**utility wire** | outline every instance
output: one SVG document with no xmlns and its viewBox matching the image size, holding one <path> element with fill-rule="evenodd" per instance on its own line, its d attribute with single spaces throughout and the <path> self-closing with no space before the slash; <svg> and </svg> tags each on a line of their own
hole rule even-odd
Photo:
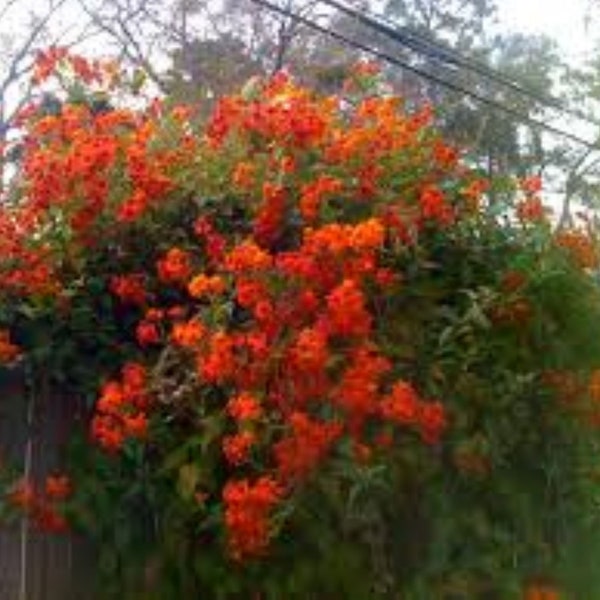
<svg viewBox="0 0 600 600">
<path fill-rule="evenodd" d="M 477 101 L 488 106 L 511 116 L 513 120 L 531 125 L 546 130 L 564 138 L 569 139 L 590 150 L 600 150 L 600 145 L 589 141 L 579 136 L 529 116 L 479 93 L 465 89 L 456 83 L 445 79 L 416 66 L 411 65 L 405 61 L 350 38 L 334 30 L 319 24 L 313 20 L 273 3 L 269 0 L 250 0 L 256 4 L 300 23 L 313 30 L 333 38 L 349 46 L 422 77 Z"/>
<path fill-rule="evenodd" d="M 432 38 L 408 29 L 404 27 L 400 28 L 383 15 L 365 11 L 358 11 L 336 0 L 318 0 L 322 3 L 352 18 L 358 22 L 416 52 L 427 55 L 447 64 L 451 64 L 476 73 L 500 85 L 504 86 L 549 108 L 563 112 L 595 126 L 600 126 L 600 121 L 595 120 L 581 111 L 568 106 L 561 100 L 551 95 L 535 91 L 520 84 L 498 71 L 489 67 L 481 62 L 467 57 Z"/>
</svg>

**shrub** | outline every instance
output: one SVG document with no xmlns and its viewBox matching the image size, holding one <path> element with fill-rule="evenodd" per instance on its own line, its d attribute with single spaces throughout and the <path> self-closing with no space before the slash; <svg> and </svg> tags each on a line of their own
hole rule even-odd
<svg viewBox="0 0 600 600">
<path fill-rule="evenodd" d="M 343 97 L 319 98 L 281 74 L 268 81 L 252 81 L 239 95 L 221 99 L 208 123 L 201 123 L 192 110 L 156 100 L 140 110 L 117 106 L 119 77 L 113 66 L 87 62 L 55 50 L 43 56 L 37 78 L 41 81 L 57 68 L 77 74 L 52 112 L 33 105 L 23 117 L 20 162 L 0 214 L 1 357 L 8 365 L 19 359 L 60 389 L 80 397 L 88 431 L 74 432 L 67 477 L 54 474 L 41 491 L 29 482 L 12 482 L 5 499 L 47 529 L 76 528 L 98 542 L 103 598 L 384 598 L 421 599 L 555 597 L 559 588 L 579 597 L 600 586 L 593 561 L 582 560 L 583 548 L 592 548 L 598 528 L 596 451 L 600 418 L 600 295 L 593 276 L 598 254 L 590 224 L 554 234 L 533 178 L 519 185 L 484 181 L 434 129 L 431 110 L 410 111 L 379 87 L 372 69 L 358 68 Z M 488 186 L 500 186 L 509 203 L 491 205 L 485 193 Z"/>
</svg>

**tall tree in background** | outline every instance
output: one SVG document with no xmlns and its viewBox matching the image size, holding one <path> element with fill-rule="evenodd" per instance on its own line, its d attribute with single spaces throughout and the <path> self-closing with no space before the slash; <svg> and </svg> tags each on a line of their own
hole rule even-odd
<svg viewBox="0 0 600 600">
<path fill-rule="evenodd" d="M 591 158 L 592 152 L 531 124 L 532 119 L 566 129 L 582 127 L 582 120 L 569 120 L 562 111 L 550 108 L 544 99 L 551 95 L 566 103 L 582 107 L 582 99 L 591 96 L 589 86 L 575 96 L 576 78 L 574 72 L 566 65 L 556 42 L 546 36 L 515 33 L 499 35 L 493 33 L 496 9 L 494 1 L 388 0 L 385 11 L 388 18 L 396 24 L 400 33 L 407 32 L 442 47 L 442 51 L 419 54 L 385 40 L 380 43 L 389 52 L 398 53 L 405 61 L 450 84 L 445 87 L 409 73 L 394 74 L 402 91 L 419 102 L 426 98 L 435 106 L 447 135 L 469 151 L 471 158 L 492 178 L 502 174 L 521 175 L 533 172 L 542 175 L 551 183 L 554 200 L 563 216 L 558 220 L 563 221 L 576 198 L 589 204 L 593 196 L 596 165 Z M 523 89 L 522 94 L 513 86 L 503 85 L 476 72 L 451 64 L 443 59 L 444 47 L 485 68 L 490 68 Z M 469 92 L 492 101 L 485 103 L 468 96 Z M 587 134 L 593 140 L 596 134 L 592 131 Z"/>
<path fill-rule="evenodd" d="M 346 32 L 360 28 L 342 16 L 330 12 L 318 0 L 289 0 L 279 5 L 293 16 L 276 13 L 250 0 L 226 0 L 220 11 L 211 13 L 212 30 L 203 32 L 203 37 L 197 37 L 185 45 L 179 44 L 171 51 L 172 67 L 169 72 L 170 92 L 178 98 L 199 100 L 210 105 L 211 99 L 240 87 L 251 75 L 268 75 L 285 68 L 290 70 L 305 83 L 322 91 L 332 90 L 341 83 L 350 65 L 359 57 L 359 53 L 306 26 L 301 19 L 308 19 L 327 27 L 334 27 Z M 361 7 L 365 2 L 348 2 L 348 6 Z"/>
<path fill-rule="evenodd" d="M 431 36 L 443 41 L 460 51 L 471 52 L 473 48 L 479 46 L 489 33 L 489 25 L 495 21 L 497 7 L 495 0 L 387 0 L 384 11 L 387 16 L 398 21 L 411 30 Z"/>
<path fill-rule="evenodd" d="M 496 0 L 343 0 L 342 4 L 356 8 L 363 14 L 380 12 L 400 35 L 420 40 L 426 50 L 418 51 L 375 30 L 356 19 L 317 0 L 274 0 L 276 4 L 293 15 L 280 15 L 250 0 L 49 0 L 32 2 L 33 17 L 23 36 L 0 39 L 6 55 L 5 80 L 0 83 L 0 108 L 16 106 L 27 97 L 21 77 L 30 67 L 35 48 L 89 31 L 102 40 L 102 50 L 143 71 L 158 91 L 176 102 L 194 102 L 206 116 L 217 98 L 241 87 L 250 77 L 288 68 L 306 84 L 326 92 L 337 90 L 351 65 L 366 53 L 312 29 L 293 16 L 299 15 L 448 83 L 454 90 L 395 65 L 384 65 L 385 73 L 395 90 L 416 106 L 426 101 L 434 105 L 446 134 L 462 147 L 469 149 L 471 159 L 490 175 L 538 172 L 548 176 L 562 201 L 564 216 L 579 202 L 593 203 L 599 187 L 597 154 L 556 137 L 467 95 L 464 91 L 481 95 L 523 117 L 546 121 L 564 128 L 582 126 L 565 121 L 565 115 L 542 104 L 534 97 L 551 93 L 593 113 L 600 95 L 600 67 L 591 63 L 576 71 L 567 68 L 556 45 L 549 38 L 519 34 L 501 35 L 496 34 Z M 522 94 L 444 59 L 446 49 L 494 69 L 534 93 Z M 61 30 L 60 11 L 80 15 L 67 33 Z M 0 17 L 18 5 L 22 13 L 23 1 L 3 0 Z M 1 129 L 11 115 L 0 114 Z M 5 102 L 6 93 L 22 100 Z M 586 135 L 595 140 L 595 130 Z"/>
</svg>

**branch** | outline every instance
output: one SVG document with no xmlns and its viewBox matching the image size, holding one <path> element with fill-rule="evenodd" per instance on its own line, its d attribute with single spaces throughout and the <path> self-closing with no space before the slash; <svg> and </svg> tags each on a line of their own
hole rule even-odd
<svg viewBox="0 0 600 600">
<path fill-rule="evenodd" d="M 94 24 L 118 42 L 121 48 L 122 54 L 134 63 L 140 65 L 152 80 L 162 92 L 166 92 L 166 86 L 158 72 L 154 68 L 149 59 L 144 52 L 135 36 L 132 33 L 126 22 L 135 18 L 143 9 L 142 5 L 131 11 L 124 16 L 120 6 L 117 7 L 118 11 L 113 19 L 114 25 L 109 24 L 102 16 L 88 6 L 85 0 L 79 0 L 79 4 Z M 129 49 L 133 47 L 134 53 Z"/>
<path fill-rule="evenodd" d="M 16 81 L 22 72 L 20 68 L 21 64 L 30 53 L 36 41 L 41 34 L 52 17 L 57 11 L 61 7 L 65 4 L 66 0 L 59 0 L 56 3 L 51 1 L 48 12 L 41 18 L 36 25 L 32 27 L 28 35 L 17 52 L 12 59 L 6 75 L 0 85 L 0 98 L 3 98 L 11 84 Z"/>
</svg>

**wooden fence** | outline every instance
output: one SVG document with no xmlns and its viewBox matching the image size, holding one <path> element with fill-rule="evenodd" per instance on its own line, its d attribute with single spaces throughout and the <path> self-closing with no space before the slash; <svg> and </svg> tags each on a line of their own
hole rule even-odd
<svg viewBox="0 0 600 600">
<path fill-rule="evenodd" d="M 15 525 L 0 527 L 0 600 L 87 600 L 91 598 L 90 575 L 93 571 L 93 558 L 87 544 L 72 536 L 43 534 L 34 531 L 24 519 Z M 0 373 L 0 446 L 2 454 L 0 460 L 18 465 L 24 474 L 28 473 L 33 480 L 42 483 L 46 475 L 60 468 L 61 448 L 65 441 L 69 425 L 75 413 L 73 403 L 51 392 L 43 385 L 33 389 L 26 386 L 23 374 L 16 371 Z"/>
</svg>

